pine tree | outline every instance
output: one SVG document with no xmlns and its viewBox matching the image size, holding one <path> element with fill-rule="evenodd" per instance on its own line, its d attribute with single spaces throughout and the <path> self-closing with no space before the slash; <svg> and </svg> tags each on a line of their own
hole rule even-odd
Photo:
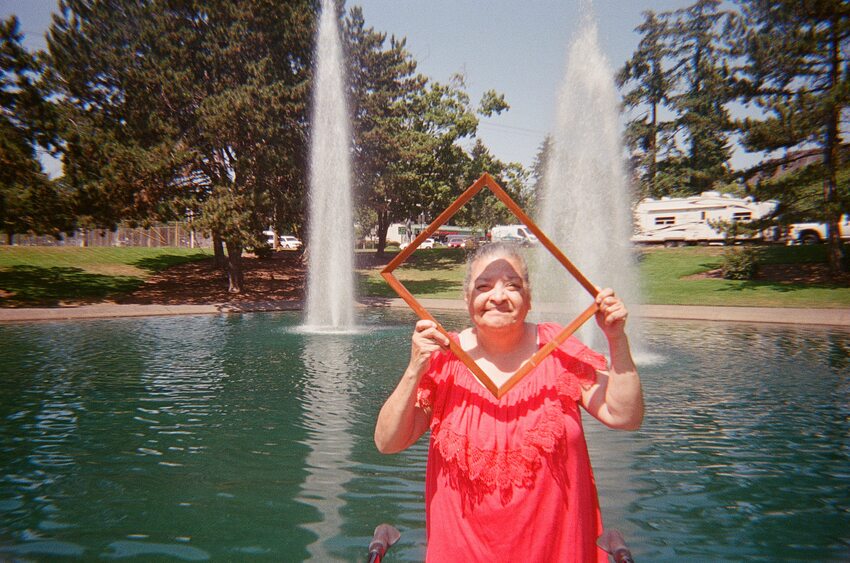
<svg viewBox="0 0 850 563">
<path fill-rule="evenodd" d="M 676 92 L 670 99 L 671 105 L 677 116 L 676 125 L 677 135 L 684 135 L 687 148 L 677 171 L 685 193 L 698 193 L 726 180 L 730 171 L 728 163 L 731 156 L 729 133 L 734 127 L 726 105 L 736 96 L 728 61 L 730 50 L 725 40 L 735 22 L 735 13 L 720 9 L 721 0 L 698 0 L 693 6 L 672 13 L 667 32 L 671 69 L 677 84 Z"/>
<path fill-rule="evenodd" d="M 764 119 L 748 118 L 741 123 L 744 144 L 750 151 L 768 151 L 800 149 L 813 145 L 822 151 L 822 163 L 811 168 L 823 181 L 823 218 L 827 224 L 830 268 L 835 273 L 848 268 L 838 229 L 838 221 L 842 212 L 850 212 L 850 189 L 837 185 L 836 174 L 841 143 L 842 120 L 850 103 L 850 62 L 847 54 L 850 49 L 850 4 L 843 0 L 821 0 L 810 2 L 787 0 L 739 0 L 745 24 L 740 33 L 740 50 L 747 59 L 741 70 L 745 101 L 753 103 L 767 115 Z M 785 157 L 774 162 L 779 165 L 795 157 L 787 152 Z"/>
<path fill-rule="evenodd" d="M 348 51 L 354 139 L 355 188 L 360 205 L 372 209 L 378 235 L 378 252 L 383 252 L 386 244 L 386 234 L 391 222 L 406 218 L 411 214 L 418 215 L 414 194 L 406 193 L 404 188 L 410 186 L 402 177 L 411 137 L 406 127 L 406 116 L 412 100 L 428 81 L 425 77 L 416 73 L 416 63 L 406 48 L 406 40 L 391 37 L 387 46 L 387 35 L 366 26 L 361 8 L 354 6 L 345 21 L 344 35 Z"/>
<path fill-rule="evenodd" d="M 13 16 L 0 22 L 0 229 L 6 232 L 7 242 L 11 244 L 13 234 L 28 232 L 58 236 L 60 232 L 70 228 L 70 220 L 60 187 L 46 177 L 38 157 L 38 152 L 52 146 L 55 142 L 53 135 L 54 107 L 46 98 L 41 82 L 43 66 L 37 57 L 23 48 L 18 19 Z"/>
<path fill-rule="evenodd" d="M 643 36 L 635 52 L 619 71 L 616 78 L 619 88 L 633 83 L 632 89 L 624 94 L 623 101 L 624 112 L 646 107 L 646 113 L 629 121 L 626 128 L 625 141 L 632 154 L 632 162 L 638 178 L 640 195 L 658 198 L 671 192 L 663 177 L 659 178 L 659 161 L 674 157 L 676 148 L 670 133 L 674 130 L 674 122 L 660 120 L 659 112 L 671 102 L 675 84 L 670 70 L 665 68 L 670 53 L 666 41 L 668 30 L 667 18 L 658 16 L 652 11 L 647 11 L 643 13 L 644 21 L 634 30 Z"/>
<path fill-rule="evenodd" d="M 503 96 L 493 91 L 486 91 L 476 108 L 470 101 L 462 77 L 456 75 L 448 84 L 430 83 L 426 77 L 416 73 L 416 63 L 406 48 L 406 40 L 388 36 L 366 26 L 361 8 L 353 7 L 345 20 L 344 32 L 348 51 L 354 137 L 355 184 L 361 205 L 371 208 L 371 213 L 359 212 L 361 218 L 374 217 L 378 239 L 378 253 L 384 252 L 389 225 L 394 222 L 433 218 L 465 188 L 473 158 L 458 143 L 475 135 L 479 115 L 494 115 L 508 108 Z"/>
<path fill-rule="evenodd" d="M 310 0 L 295 0 L 283 3 L 270 0 L 192 2 L 187 0 L 62 0 L 62 14 L 55 19 L 48 40 L 58 93 L 62 96 L 65 121 L 64 166 L 69 185 L 77 192 L 80 210 L 91 225 L 108 225 L 124 219 L 145 222 L 170 218 L 191 208 L 214 238 L 217 254 L 223 241 L 228 251 L 227 266 L 230 292 L 243 290 L 240 261 L 244 248 L 262 245 L 261 230 L 271 223 L 297 224 L 302 214 L 306 116 L 315 10 Z"/>
</svg>

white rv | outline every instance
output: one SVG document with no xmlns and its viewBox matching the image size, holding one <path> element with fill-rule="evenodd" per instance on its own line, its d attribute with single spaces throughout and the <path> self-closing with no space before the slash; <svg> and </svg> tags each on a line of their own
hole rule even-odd
<svg viewBox="0 0 850 563">
<path fill-rule="evenodd" d="M 718 221 L 737 222 L 747 222 L 767 216 L 775 210 L 778 204 L 776 201 L 757 202 L 751 197 L 740 198 L 730 194 L 708 191 L 696 196 L 681 198 L 663 197 L 659 199 L 647 198 L 641 201 L 634 210 L 635 232 L 631 239 L 636 244 L 664 244 L 668 246 L 678 246 L 688 244 L 722 244 L 725 240 L 724 233 L 714 228 L 711 223 Z M 762 232 L 755 235 L 739 235 L 739 239 L 755 239 L 770 238 L 767 233 Z"/>
<path fill-rule="evenodd" d="M 514 242 L 524 244 L 533 244 L 538 242 L 537 237 L 524 225 L 500 225 L 493 227 L 490 231 L 490 237 L 492 242 L 497 242 L 501 241 L 510 242 Z"/>
</svg>

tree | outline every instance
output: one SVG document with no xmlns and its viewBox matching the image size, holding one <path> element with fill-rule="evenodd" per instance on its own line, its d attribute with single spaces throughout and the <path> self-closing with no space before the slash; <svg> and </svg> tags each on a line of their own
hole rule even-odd
<svg viewBox="0 0 850 563">
<path fill-rule="evenodd" d="M 844 250 L 839 237 L 838 222 L 841 213 L 850 211 L 850 202 L 840 199 L 836 177 L 841 143 L 841 133 L 850 99 L 850 66 L 847 55 L 850 44 L 850 5 L 841 0 L 820 0 L 816 2 L 797 2 L 790 0 L 739 0 L 745 25 L 740 28 L 738 45 L 746 60 L 740 69 L 744 100 L 754 104 L 765 113 L 764 119 L 747 118 L 741 122 L 744 146 L 751 151 L 769 151 L 799 149 L 814 145 L 822 152 L 822 163 L 810 166 L 810 173 L 820 177 L 823 183 L 823 218 L 827 225 L 830 269 L 834 273 L 847 269 Z M 796 154 L 788 151 L 785 158 L 770 163 L 778 167 L 793 160 Z"/>
<path fill-rule="evenodd" d="M 484 173 L 489 173 L 505 191 L 529 216 L 533 216 L 535 207 L 534 190 L 529 187 L 530 173 L 519 163 L 504 163 L 492 155 L 481 140 L 477 140 L 469 155 L 470 159 L 463 176 L 462 185 L 467 188 Z M 484 232 L 499 224 L 515 224 L 517 220 L 513 213 L 489 190 L 482 190 L 455 215 L 455 220 L 458 225 L 473 227 Z"/>
<path fill-rule="evenodd" d="M 732 152 L 728 134 L 734 127 L 726 106 L 735 96 L 733 77 L 728 65 L 729 48 L 724 38 L 729 36 L 735 23 L 735 13 L 719 9 L 722 0 L 699 0 L 689 7 L 675 12 L 666 32 L 672 65 L 671 69 L 678 84 L 676 91 L 669 99 L 676 114 L 676 134 L 684 135 L 687 149 L 677 171 L 686 193 L 698 193 L 707 189 L 717 182 L 724 182 L 730 172 L 728 164 Z"/>
<path fill-rule="evenodd" d="M 433 83 L 414 98 L 407 115 L 406 130 L 407 135 L 406 158 L 395 165 L 401 195 L 398 199 L 399 217 L 414 217 L 420 212 L 432 218 L 438 215 L 478 177 L 474 175 L 476 167 L 486 163 L 485 150 L 478 142 L 478 155 L 469 153 L 460 145 L 464 141 L 475 137 L 480 117 L 497 114 L 508 108 L 503 96 L 491 90 L 484 93 L 478 105 L 473 106 L 467 93 L 463 76 L 455 74 L 447 84 Z M 498 177 L 502 170 L 479 168 L 479 172 L 489 171 Z M 463 213 L 459 213 L 458 222 L 473 222 Z"/>
<path fill-rule="evenodd" d="M 378 253 L 384 252 L 389 225 L 396 221 L 415 220 L 421 216 L 434 217 L 463 189 L 470 157 L 458 142 L 474 136 L 478 123 L 478 115 L 492 115 L 508 108 L 502 96 L 494 91 L 485 92 L 477 108 L 472 107 L 461 76 L 454 76 L 448 84 L 429 83 L 427 78 L 416 73 L 416 64 L 406 49 L 404 40 L 391 37 L 387 46 L 387 35 L 366 27 L 361 10 L 354 6 L 345 20 L 344 33 L 349 57 L 354 139 L 355 185 L 360 204 L 371 209 L 371 213 L 358 213 L 361 218 L 373 217 L 378 237 Z"/>
<path fill-rule="evenodd" d="M 659 177 L 659 161 L 672 157 L 676 149 L 673 137 L 669 134 L 674 130 L 674 121 L 662 121 L 659 116 L 660 110 L 671 103 L 675 81 L 670 70 L 665 68 L 667 57 L 671 54 L 666 39 L 669 33 L 667 17 L 657 17 L 654 11 L 643 12 L 644 21 L 634 30 L 643 35 L 636 50 L 616 75 L 616 83 L 621 88 L 632 83 L 632 89 L 623 95 L 623 109 L 628 112 L 645 106 L 647 112 L 629 121 L 626 128 L 625 141 L 632 154 L 632 161 L 638 177 L 640 194 L 645 197 L 659 197 L 670 193 L 669 184 Z"/>
<path fill-rule="evenodd" d="M 405 40 L 392 37 L 386 47 L 387 35 L 365 26 L 362 10 L 354 6 L 345 20 L 344 35 L 349 64 L 349 85 L 351 92 L 351 109 L 353 120 L 354 189 L 360 206 L 372 211 L 358 213 L 362 219 L 374 219 L 379 238 L 378 253 L 383 252 L 386 244 L 386 233 L 391 222 L 407 211 L 401 197 L 399 174 L 402 170 L 400 162 L 407 157 L 407 146 L 411 141 L 410 133 L 406 128 L 407 115 L 416 93 L 422 90 L 427 81 L 425 77 L 414 73 L 417 65 L 405 48 Z"/>
<path fill-rule="evenodd" d="M 63 0 L 48 39 L 58 95 L 62 96 L 65 121 L 63 160 L 69 183 L 77 193 L 80 212 L 91 225 L 110 225 L 120 220 L 146 222 L 170 218 L 189 209 L 201 218 L 197 223 L 211 232 L 218 255 L 222 242 L 227 246 L 229 291 L 243 291 L 240 260 L 244 248 L 262 244 L 261 230 L 270 224 L 299 223 L 303 191 L 306 115 L 315 10 L 310 0 L 280 3 L 269 0 L 192 2 L 180 0 Z"/>
<path fill-rule="evenodd" d="M 43 70 L 42 63 L 24 48 L 17 18 L 13 16 L 0 22 L 0 228 L 5 231 L 10 245 L 14 233 L 30 232 L 59 236 L 60 232 L 68 227 L 69 221 L 61 191 L 43 172 L 38 156 L 39 149 L 53 146 L 52 126 L 54 118 L 53 106 L 45 97 L 40 81 Z"/>
</svg>

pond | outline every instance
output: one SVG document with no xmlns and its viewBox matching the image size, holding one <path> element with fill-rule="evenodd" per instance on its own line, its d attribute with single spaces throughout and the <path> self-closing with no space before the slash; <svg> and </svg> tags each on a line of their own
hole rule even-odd
<svg viewBox="0 0 850 563">
<path fill-rule="evenodd" d="M 403 532 L 386 561 L 421 561 L 424 554 L 424 501 L 425 439 L 401 455 L 383 456 L 374 449 L 372 434 L 375 415 L 405 366 L 413 317 L 405 310 L 361 312 L 362 332 L 352 335 L 321 335 L 298 332 L 299 315 L 290 313 L 171 317 L 0 325 L 0 556 L 33 560 L 117 558 L 152 560 L 362 561 L 375 525 L 389 521 Z M 621 529 L 640 561 L 722 560 L 729 561 L 840 560 L 850 551 L 850 331 L 785 326 L 646 321 L 644 341 L 654 360 L 641 367 L 648 412 L 643 429 L 635 433 L 613 432 L 588 421 L 587 430 L 606 526 Z M 458 328 L 464 319 L 454 313 L 443 321 Z"/>
</svg>

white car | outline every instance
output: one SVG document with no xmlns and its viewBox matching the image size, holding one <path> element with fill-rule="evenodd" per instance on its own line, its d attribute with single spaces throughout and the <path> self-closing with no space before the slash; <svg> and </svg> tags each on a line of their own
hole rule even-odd
<svg viewBox="0 0 850 563">
<path fill-rule="evenodd" d="M 432 238 L 428 238 L 420 244 L 418 248 L 425 249 L 433 249 L 435 246 L 435 240 Z M 400 244 L 400 249 L 402 250 L 408 247 L 410 244 L 409 242 L 405 242 Z"/>
<path fill-rule="evenodd" d="M 279 237 L 281 248 L 292 250 L 298 250 L 302 245 L 302 241 L 295 237 L 291 236 L 282 235 Z"/>
</svg>

